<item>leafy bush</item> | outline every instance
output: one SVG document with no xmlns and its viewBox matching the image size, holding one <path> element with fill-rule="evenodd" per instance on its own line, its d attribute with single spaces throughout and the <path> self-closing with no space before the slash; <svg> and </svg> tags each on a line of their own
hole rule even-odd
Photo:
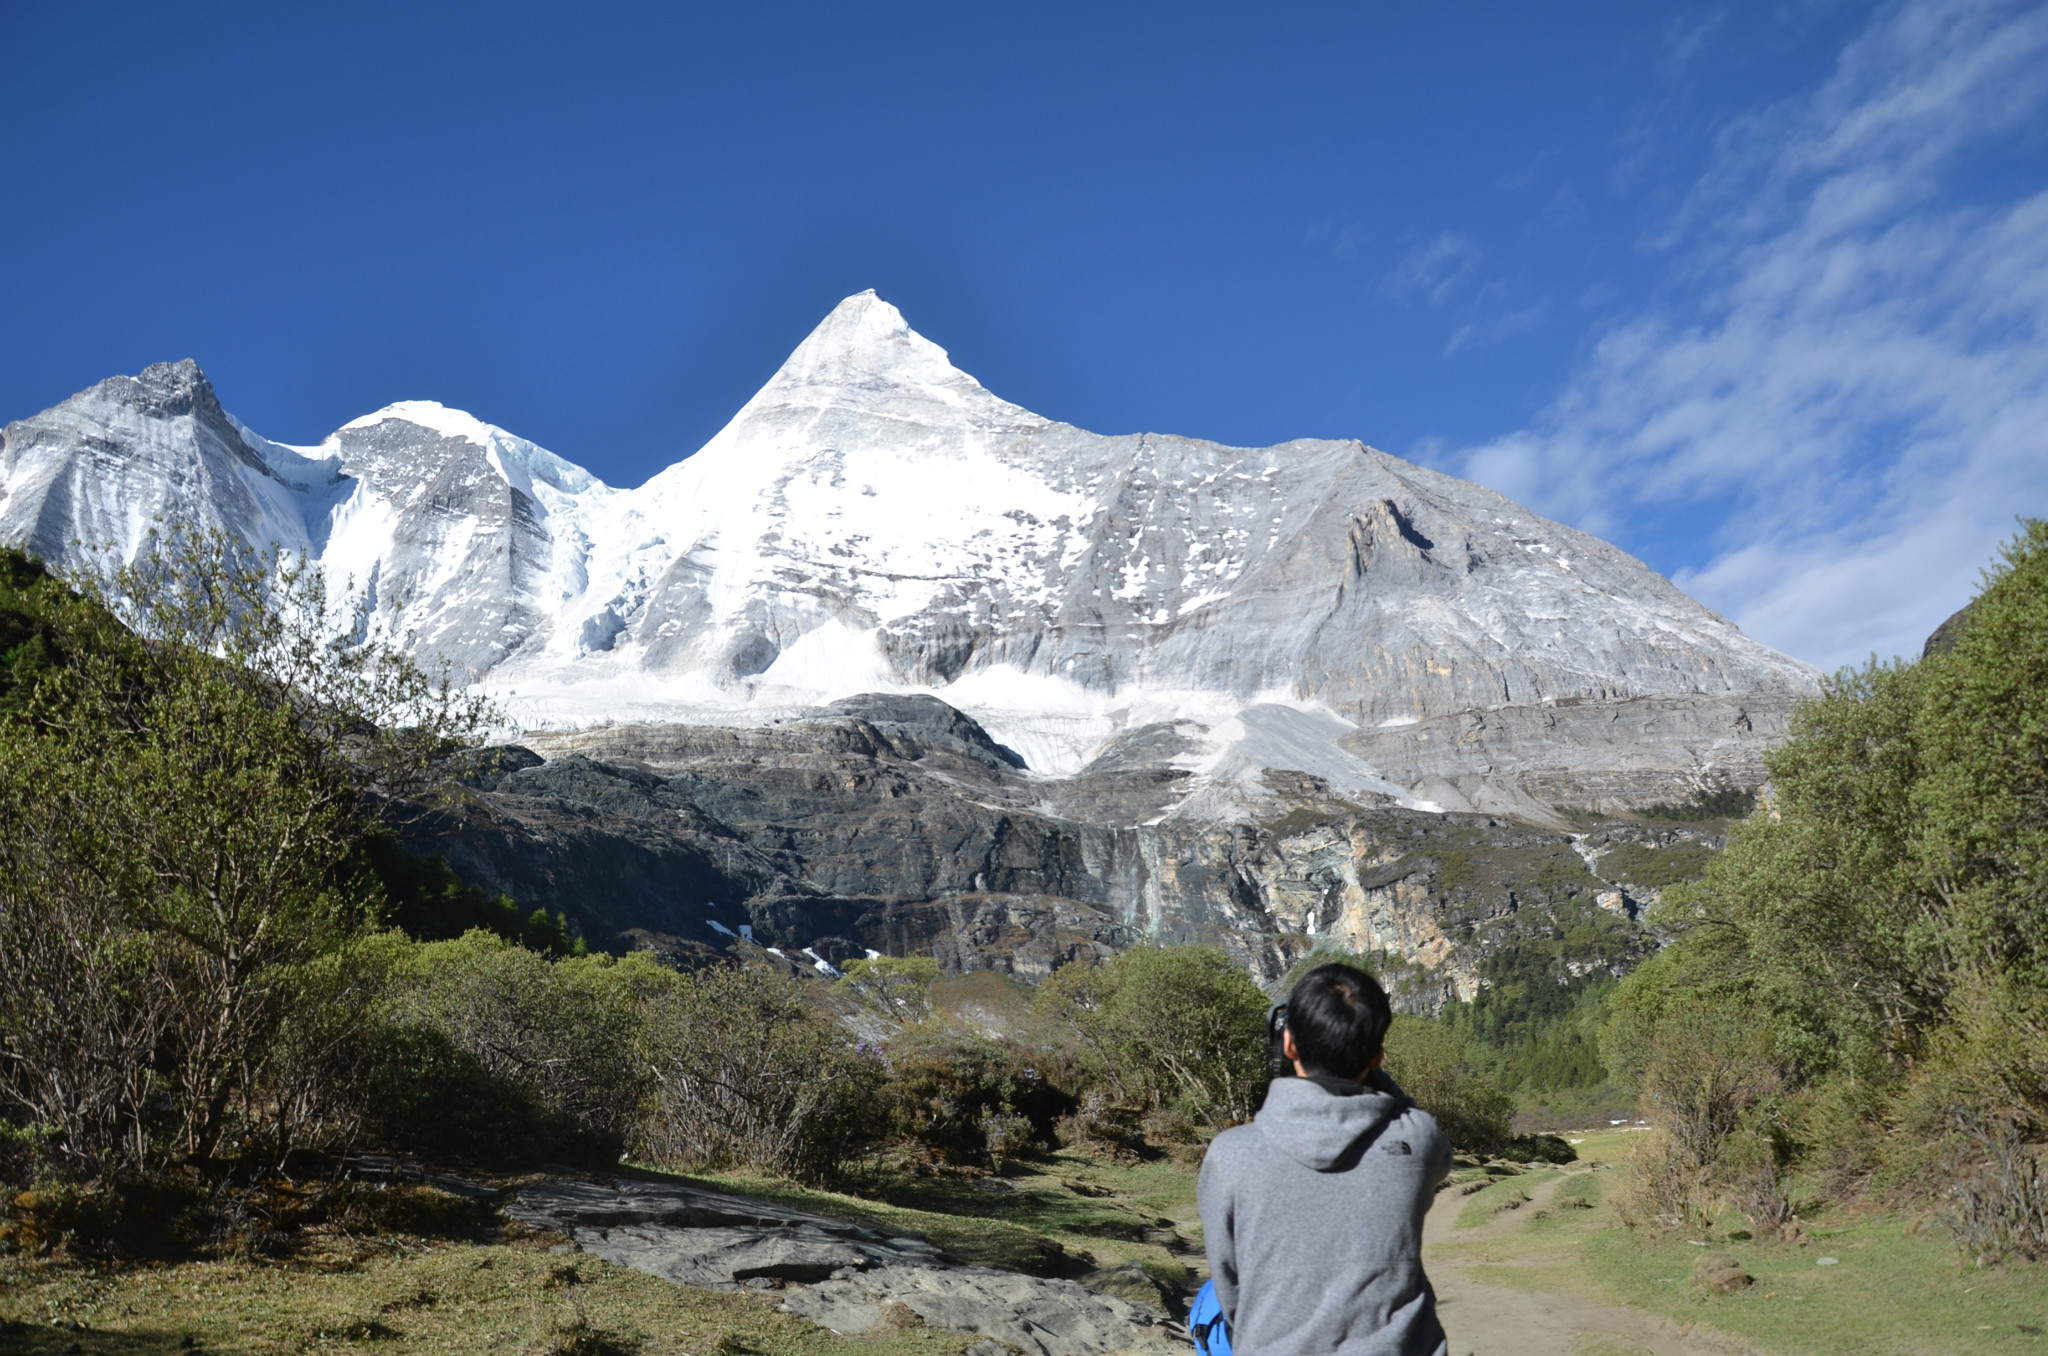
<svg viewBox="0 0 2048 1356">
<path fill-rule="evenodd" d="M 555 961 L 479 930 L 456 940 L 405 948 L 391 973 L 371 1043 L 367 1128 L 373 1141 L 390 1147 L 509 1163 L 543 1154 L 615 1162 L 642 1109 L 648 1079 L 634 1051 L 641 1024 L 630 994 L 637 980 L 659 985 L 667 976 L 644 959 L 578 958 Z"/>
<path fill-rule="evenodd" d="M 1534 1163 L 1567 1164 L 1577 1161 L 1577 1154 L 1569 1141 L 1555 1134 L 1523 1134 L 1514 1136 L 1507 1141 L 1499 1152 L 1502 1157 L 1513 1160 Z"/>
<path fill-rule="evenodd" d="M 1402 1090 L 1435 1117 L 1455 1148 L 1484 1156 L 1502 1151 L 1511 1137 L 1514 1101 L 1489 1078 L 1470 1069 L 1464 1045 L 1446 1025 L 1427 1018 L 1396 1016 L 1386 1042 L 1387 1055 L 1384 1067 Z"/>
<path fill-rule="evenodd" d="M 1140 946 L 1093 967 L 1069 966 L 1055 972 L 1040 988 L 1039 1009 L 1071 1032 L 1087 1056 L 1090 1072 L 1125 1103 L 1151 1109 L 1178 1107 L 1211 1130 L 1251 1117 L 1268 1079 L 1264 1046 L 1265 995 L 1225 953 L 1213 948 Z"/>
<path fill-rule="evenodd" d="M 999 1158 L 1028 1158 L 1057 1145 L 1057 1122 L 1077 1109 L 1077 1099 L 1052 1085 L 1029 1052 L 957 1029 L 911 1027 L 889 1044 L 889 1078 L 882 1092 L 890 1134 L 915 1144 L 940 1162 L 982 1165 Z"/>
<path fill-rule="evenodd" d="M 842 993 L 894 1023 L 908 1025 L 923 1022 L 933 1014 L 932 990 L 942 971 L 936 959 L 921 956 L 901 957 L 882 956 L 848 961 L 835 987 Z"/>
<path fill-rule="evenodd" d="M 1790 740 L 1768 755 L 1773 813 L 1744 821 L 1698 883 L 1672 888 L 1654 921 L 1677 940 L 1618 989 L 1602 1047 L 1610 1068 L 1648 1089 L 1665 1128 L 1666 1163 L 1644 1177 L 1663 1197 L 1652 1209 L 1668 1218 L 1678 1198 L 1717 1184 L 1766 1220 L 1790 1209 L 1778 1178 L 1800 1157 L 1839 1179 L 1866 1175 L 1909 1195 L 1947 1194 L 1960 1240 L 1981 1257 L 2026 1234 L 2029 1157 L 1986 1140 L 1964 1154 L 1962 1125 L 2000 1125 L 2020 1147 L 2048 1136 L 2048 522 L 2032 519 L 2005 551 L 1950 639 L 1923 658 L 1842 671 L 1796 711 Z"/>
<path fill-rule="evenodd" d="M 723 967 L 687 975 L 647 974 L 639 998 L 643 1024 L 639 1049 L 653 1076 L 653 1101 L 634 1137 L 634 1155 L 652 1163 L 680 1166 L 737 1166 L 813 1180 L 830 1179 L 877 1136 L 877 1093 L 886 1072 L 877 1052 L 856 1047 L 844 1031 L 814 1006 L 796 982 L 757 968 Z"/>
</svg>

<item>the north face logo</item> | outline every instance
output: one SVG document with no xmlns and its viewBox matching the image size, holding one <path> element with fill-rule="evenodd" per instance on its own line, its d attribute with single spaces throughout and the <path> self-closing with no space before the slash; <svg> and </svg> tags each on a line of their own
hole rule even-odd
<svg viewBox="0 0 2048 1356">
<path fill-rule="evenodd" d="M 1412 1155 L 1412 1147 L 1408 1141 L 1391 1141 L 1383 1146 L 1382 1152 L 1391 1155 Z"/>
</svg>

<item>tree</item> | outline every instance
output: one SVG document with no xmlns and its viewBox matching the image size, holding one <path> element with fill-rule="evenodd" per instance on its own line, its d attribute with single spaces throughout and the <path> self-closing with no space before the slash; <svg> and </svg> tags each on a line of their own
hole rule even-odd
<svg viewBox="0 0 2048 1356">
<path fill-rule="evenodd" d="M 277 1139 L 261 1088 L 298 966 L 365 930 L 373 912 L 375 884 L 345 865 L 381 807 L 424 796 L 446 754 L 478 737 L 489 709 L 381 644 L 361 642 L 360 614 L 332 607 L 318 570 L 276 555 L 256 557 L 221 536 L 173 532 L 129 565 L 64 587 L 44 574 L 13 590 L 14 612 L 34 616 L 39 657 L 25 664 L 17 647 L 0 735 L 0 1095 L 13 1125 L 34 1128 L 52 1163 L 73 1175 L 152 1168 L 178 1158 L 209 1160 L 236 1136 Z M 35 572 L 18 555 L 5 568 L 18 581 Z"/>
<path fill-rule="evenodd" d="M 1490 1079 L 1469 1067 L 1466 1051 L 1455 1031 L 1440 1022 L 1414 1016 L 1397 1016 L 1387 1035 L 1385 1068 L 1404 1093 L 1435 1117 L 1455 1148 L 1486 1155 L 1502 1150 L 1510 1136 L 1514 1109 L 1513 1100 Z"/>
<path fill-rule="evenodd" d="M 1675 944 L 1620 985 L 1602 1043 L 1610 1068 L 1660 1095 L 1667 1129 L 1688 1171 L 1705 1169 L 1730 1139 L 1741 1104 L 1769 1102 L 1782 1073 L 1802 1107 L 1806 1148 L 1858 1174 L 1882 1167 L 1918 1191 L 1943 1178 L 1937 1165 L 1984 1158 L 1981 1144 L 2048 1132 L 2048 522 L 2028 521 L 1996 562 L 1971 606 L 1924 658 L 1844 670 L 1796 712 L 1789 741 L 1766 757 L 1773 787 L 1768 810 L 1735 827 L 1730 846 L 1695 884 L 1673 889 L 1652 921 L 1676 934 Z M 1718 1032 L 1712 1061 L 1697 1046 L 1710 1026 Z"/>
<path fill-rule="evenodd" d="M 883 957 L 850 960 L 834 987 L 892 1021 L 906 1026 L 924 1022 L 932 1016 L 932 988 L 942 973 L 938 961 L 930 957 Z"/>
</svg>

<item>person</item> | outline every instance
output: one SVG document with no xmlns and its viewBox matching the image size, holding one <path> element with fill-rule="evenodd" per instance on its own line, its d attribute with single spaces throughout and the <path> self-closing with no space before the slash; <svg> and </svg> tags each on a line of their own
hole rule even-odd
<svg viewBox="0 0 2048 1356">
<path fill-rule="evenodd" d="M 1200 1168 L 1198 1198 L 1211 1276 L 1232 1349 L 1240 1356 L 1443 1356 L 1448 1347 L 1421 1259 L 1423 1218 L 1450 1166 L 1450 1144 L 1433 1117 L 1415 1106 L 1381 1068 L 1392 1006 L 1373 977 L 1347 964 L 1326 964 L 1313 969 L 1297 983 L 1287 1000 L 1282 1054 L 1297 1076 L 1275 1078 L 1253 1122 L 1226 1130 L 1213 1141 Z"/>
</svg>

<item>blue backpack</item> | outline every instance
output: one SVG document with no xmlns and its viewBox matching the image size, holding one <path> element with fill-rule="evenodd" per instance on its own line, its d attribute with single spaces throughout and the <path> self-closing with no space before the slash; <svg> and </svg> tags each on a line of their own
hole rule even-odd
<svg viewBox="0 0 2048 1356">
<path fill-rule="evenodd" d="M 1227 1320 L 1221 1309 L 1212 1282 L 1205 1282 L 1189 1308 L 1188 1325 L 1198 1356 L 1232 1356 Z"/>
</svg>

